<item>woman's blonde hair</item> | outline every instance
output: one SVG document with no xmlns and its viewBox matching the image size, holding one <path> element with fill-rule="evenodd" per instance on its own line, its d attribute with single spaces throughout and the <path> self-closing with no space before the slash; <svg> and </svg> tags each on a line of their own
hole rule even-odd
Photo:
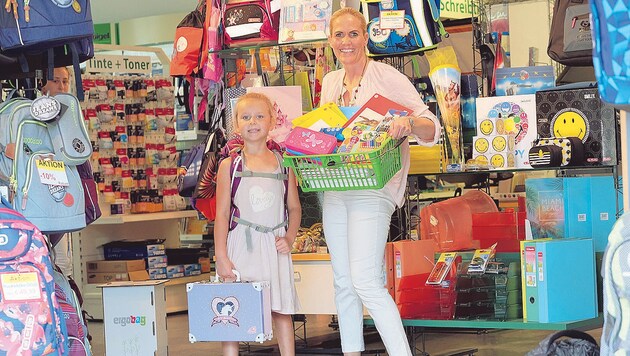
<svg viewBox="0 0 630 356">
<path fill-rule="evenodd" d="M 234 116 L 235 120 L 239 118 L 239 112 L 241 107 L 246 100 L 258 100 L 263 102 L 268 108 L 270 117 L 273 119 L 276 117 L 276 112 L 274 109 L 274 105 L 271 99 L 266 95 L 261 93 L 257 93 L 249 92 L 238 98 L 235 108 Z"/>
<path fill-rule="evenodd" d="M 339 9 L 332 14 L 330 21 L 330 33 L 333 34 L 333 24 L 335 20 L 344 15 L 348 14 L 354 17 L 359 20 L 364 34 L 367 33 L 367 23 L 365 18 L 363 14 L 362 14 L 357 10 L 351 7 L 345 7 Z"/>
</svg>

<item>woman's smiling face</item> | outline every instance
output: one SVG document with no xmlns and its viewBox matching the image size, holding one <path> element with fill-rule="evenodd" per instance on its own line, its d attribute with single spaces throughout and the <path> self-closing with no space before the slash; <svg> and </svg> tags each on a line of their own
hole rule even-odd
<svg viewBox="0 0 630 356">
<path fill-rule="evenodd" d="M 334 19 L 331 25 L 331 34 L 329 42 L 337 58 L 344 66 L 356 64 L 363 65 L 366 54 L 366 47 L 368 40 L 366 29 L 361 26 L 361 21 L 351 14 L 344 14 Z"/>
</svg>

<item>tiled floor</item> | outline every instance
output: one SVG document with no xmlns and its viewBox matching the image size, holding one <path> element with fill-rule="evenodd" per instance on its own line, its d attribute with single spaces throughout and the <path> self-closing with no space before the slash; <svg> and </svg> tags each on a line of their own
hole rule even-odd
<svg viewBox="0 0 630 356">
<path fill-rule="evenodd" d="M 452 351 L 467 348 L 475 348 L 479 350 L 475 355 L 484 356 L 498 356 L 523 355 L 537 345 L 539 341 L 551 333 L 550 331 L 506 330 L 497 331 L 440 329 L 431 331 L 425 335 L 426 350 L 431 356 L 450 355 Z M 188 322 L 187 315 L 183 313 L 168 316 L 168 341 L 169 355 L 186 356 L 194 356 L 199 355 L 208 356 L 221 355 L 220 343 L 198 343 L 192 344 L 188 342 Z M 330 327 L 331 317 L 324 315 L 308 315 L 306 325 L 307 346 L 312 349 L 297 353 L 300 355 L 312 355 L 323 348 L 330 350 L 317 355 L 340 355 L 334 350 L 339 348 L 338 332 Z M 92 344 L 94 355 L 98 356 L 105 355 L 103 323 L 99 322 L 91 322 L 89 326 L 93 339 Z M 366 342 L 368 350 L 382 349 L 383 346 L 377 333 L 371 330 L 366 330 Z M 275 349 L 270 349 L 275 346 L 275 342 L 271 341 L 262 345 L 268 350 L 262 350 L 261 346 L 253 345 L 250 354 L 255 355 L 280 355 Z M 601 328 L 588 331 L 599 341 L 601 334 Z M 421 339 L 416 339 L 416 347 L 422 347 Z M 303 337 L 303 330 L 299 329 L 296 334 Z M 299 347 L 303 345 L 300 340 L 296 339 Z M 248 354 L 244 348 L 242 355 Z M 418 350 L 418 355 L 423 354 Z"/>
</svg>

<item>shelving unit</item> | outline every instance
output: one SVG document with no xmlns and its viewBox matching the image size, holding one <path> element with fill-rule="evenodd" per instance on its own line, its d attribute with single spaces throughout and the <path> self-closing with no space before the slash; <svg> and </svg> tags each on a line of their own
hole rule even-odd
<svg viewBox="0 0 630 356">
<path fill-rule="evenodd" d="M 82 293 L 84 300 L 83 309 L 97 319 L 103 319 L 102 300 L 102 291 L 93 284 L 87 284 L 86 262 L 103 259 L 102 245 L 111 241 L 124 239 L 131 240 L 153 239 L 157 238 L 165 239 L 164 245 L 168 248 L 174 248 L 179 247 L 180 219 L 197 216 L 196 211 L 185 211 L 163 212 L 158 213 L 103 216 L 95 222 L 79 232 L 72 233 L 75 279 Z M 167 313 L 185 311 L 187 307 L 187 301 L 185 289 L 185 283 L 210 279 L 210 274 L 206 273 L 196 276 L 184 277 L 170 280 L 166 283 L 167 307 Z"/>
</svg>

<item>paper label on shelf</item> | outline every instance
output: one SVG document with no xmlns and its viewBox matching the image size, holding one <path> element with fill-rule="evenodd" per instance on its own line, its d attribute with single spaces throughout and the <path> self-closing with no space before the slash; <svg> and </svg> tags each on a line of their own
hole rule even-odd
<svg viewBox="0 0 630 356">
<path fill-rule="evenodd" d="M 401 278 L 402 276 L 402 271 L 401 254 L 398 250 L 396 253 L 395 251 L 395 266 L 396 278 Z"/>
</svg>

